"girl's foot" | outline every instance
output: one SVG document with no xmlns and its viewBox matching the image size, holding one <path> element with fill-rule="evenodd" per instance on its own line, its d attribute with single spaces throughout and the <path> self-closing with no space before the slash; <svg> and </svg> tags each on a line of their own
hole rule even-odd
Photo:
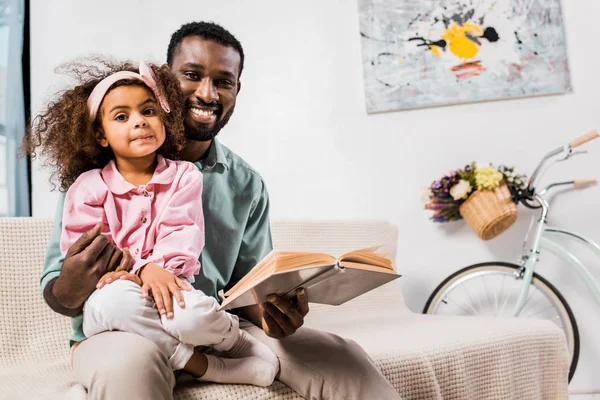
<svg viewBox="0 0 600 400">
<path fill-rule="evenodd" d="M 198 380 L 206 382 L 210 382 L 240 384 L 248 384 L 265 387 L 272 384 L 278 371 L 278 367 L 274 368 L 271 364 L 258 357 L 231 358 L 223 358 L 206 354 L 207 364 L 206 372 Z"/>
<path fill-rule="evenodd" d="M 227 349 L 222 349 L 217 346 L 214 346 L 215 350 L 222 352 L 221 355 L 232 358 L 237 358 L 256 357 L 261 359 L 270 365 L 275 369 L 276 373 L 279 371 L 279 361 L 276 355 L 264 344 L 243 330 L 239 330 L 240 334 L 238 338 L 231 348 Z"/>
</svg>

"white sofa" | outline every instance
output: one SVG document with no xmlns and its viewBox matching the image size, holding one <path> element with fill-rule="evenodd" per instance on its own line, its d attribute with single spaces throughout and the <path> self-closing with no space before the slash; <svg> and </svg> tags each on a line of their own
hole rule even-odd
<svg viewBox="0 0 600 400">
<path fill-rule="evenodd" d="M 568 360 L 562 332 L 550 322 L 512 319 L 492 319 L 468 317 L 444 317 L 416 314 L 406 309 L 398 285 L 404 277 L 338 307 L 312 305 L 306 321 L 307 326 L 327 330 L 356 341 L 366 350 L 403 399 L 567 399 Z M 43 301 L 40 293 L 39 279 L 52 221 L 32 218 L 0 218 L 0 399 L 86 399 L 85 390 L 74 381 L 68 366 L 68 341 L 71 331 L 69 319 L 52 312 Z M 324 251 L 331 254 L 382 243 L 389 256 L 395 257 L 397 229 L 386 222 L 274 221 L 272 225 L 274 246 L 280 249 Z M 175 399 L 301 399 L 298 395 L 278 381 L 269 388 L 241 385 L 196 384 L 180 387 L 175 390 Z M 397 269 L 402 272 L 402 256 L 397 258 Z"/>
</svg>

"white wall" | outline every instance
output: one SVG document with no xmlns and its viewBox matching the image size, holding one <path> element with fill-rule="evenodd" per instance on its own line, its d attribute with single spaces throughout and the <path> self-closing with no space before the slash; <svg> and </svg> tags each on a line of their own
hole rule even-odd
<svg viewBox="0 0 600 400">
<path fill-rule="evenodd" d="M 168 9 L 163 2 L 146 0 L 87 2 L 72 0 L 31 0 L 32 106 L 37 111 L 61 81 L 52 71 L 59 63 L 96 51 L 136 60 L 148 57 L 157 61 L 164 60 L 170 34 L 186 21 L 203 19 L 218 21 L 240 38 L 247 54 L 242 87 L 234 117 L 221 135 L 221 140 L 248 160 L 265 178 L 272 198 L 272 218 L 340 219 L 345 218 L 383 218 L 397 224 L 401 228 L 397 266 L 403 272 L 404 294 L 410 307 L 419 313 L 429 293 L 443 278 L 460 267 L 492 259 L 515 261 L 530 217 L 525 210 L 520 221 L 508 233 L 488 243 L 481 242 L 461 223 L 443 226 L 431 224 L 419 198 L 419 189 L 442 174 L 474 159 L 515 165 L 528 174 L 545 152 L 599 126 L 597 93 L 600 86 L 600 63 L 597 52 L 599 2 L 565 1 L 564 8 L 574 94 L 372 115 L 365 112 L 357 3 L 343 0 L 287 2 L 272 0 L 252 1 L 170 1 Z M 593 332 L 600 331 L 600 309 L 578 278 L 547 256 L 539 272 L 555 283 L 575 309 L 583 339 L 581 361 L 571 390 L 600 390 L 591 370 L 600 367 L 600 344 Z M 599 187 L 563 195 L 557 198 L 553 221 L 600 241 L 598 201 Z M 599 177 L 600 141 L 589 146 L 592 156 L 582 157 L 554 170 L 551 179 Z M 54 214 L 56 193 L 50 193 L 45 172 L 34 171 L 33 215 L 47 218 Z M 594 275 L 600 279 L 599 261 L 582 252 L 582 260 L 595 261 Z"/>
</svg>

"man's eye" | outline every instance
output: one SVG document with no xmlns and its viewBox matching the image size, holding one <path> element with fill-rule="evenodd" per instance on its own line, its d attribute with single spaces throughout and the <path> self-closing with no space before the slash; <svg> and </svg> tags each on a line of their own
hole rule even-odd
<svg viewBox="0 0 600 400">
<path fill-rule="evenodd" d="M 220 79 L 216 81 L 215 84 L 219 86 L 232 86 L 233 84 L 232 82 L 226 79 Z"/>
<path fill-rule="evenodd" d="M 198 75 L 195 73 L 191 72 L 187 72 L 183 74 L 188 78 L 192 80 L 196 80 L 198 79 Z"/>
</svg>

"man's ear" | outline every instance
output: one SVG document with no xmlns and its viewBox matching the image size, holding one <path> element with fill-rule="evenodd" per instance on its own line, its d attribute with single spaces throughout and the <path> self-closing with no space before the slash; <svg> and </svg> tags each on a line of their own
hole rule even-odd
<svg viewBox="0 0 600 400">
<path fill-rule="evenodd" d="M 95 134 L 95 138 L 98 144 L 99 144 L 103 147 L 108 147 L 109 144 L 104 134 L 101 130 L 97 130 Z"/>
<path fill-rule="evenodd" d="M 241 89 L 241 81 L 238 81 L 238 84 L 236 96 L 237 96 L 237 93 L 238 95 Z"/>
</svg>

